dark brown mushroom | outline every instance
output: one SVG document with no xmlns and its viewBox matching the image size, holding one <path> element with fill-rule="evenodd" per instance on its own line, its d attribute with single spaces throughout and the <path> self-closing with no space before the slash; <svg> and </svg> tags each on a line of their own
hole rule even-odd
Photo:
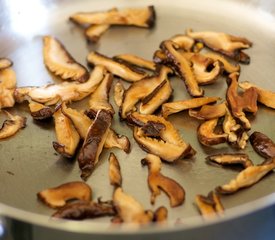
<svg viewBox="0 0 275 240">
<path fill-rule="evenodd" d="M 0 58 L 0 71 L 1 71 L 8 68 L 12 67 L 13 63 L 10 59 L 6 58 Z"/>
<path fill-rule="evenodd" d="M 92 190 L 89 185 L 83 182 L 75 181 L 77 182 L 69 182 L 52 188 L 46 189 L 37 193 L 37 195 L 38 199 L 42 201 L 45 204 L 52 208 L 59 208 L 65 206 L 68 201 L 70 200 L 74 200 L 78 199 L 79 200 L 90 201 L 92 197 Z"/>
<path fill-rule="evenodd" d="M 248 167 L 242 171 L 233 179 L 228 183 L 224 185 L 220 186 L 216 188 L 217 191 L 222 194 L 231 194 L 236 192 L 240 189 L 252 186 L 253 185 L 259 181 L 268 173 L 275 169 L 275 159 L 273 158 L 266 161 L 262 164 Z"/>
<path fill-rule="evenodd" d="M 149 7 L 137 8 L 127 8 L 119 10 L 115 8 L 105 12 L 104 11 L 100 12 L 82 12 L 76 13 L 70 16 L 70 20 L 77 23 L 82 25 L 87 24 L 98 24 L 121 25 L 131 25 L 139 27 L 150 28 L 154 26 L 156 16 L 155 15 L 155 11 L 154 6 L 147 6 Z"/>
<path fill-rule="evenodd" d="M 79 168 L 81 169 L 81 178 L 85 180 L 90 176 L 99 160 L 100 155 L 102 151 L 104 144 L 108 135 L 108 131 L 111 125 L 112 115 L 108 111 L 104 110 L 99 110 L 97 114 L 95 119 L 89 129 L 78 157 Z"/>
<path fill-rule="evenodd" d="M 167 195 L 169 198 L 171 207 L 176 207 L 182 205 L 185 199 L 185 191 L 181 185 L 177 182 L 169 177 L 165 176 L 161 173 L 161 160 L 158 156 L 151 154 L 149 154 L 141 161 L 142 165 L 147 165 L 149 170 L 148 179 L 147 179 L 149 187 L 151 191 L 151 204 L 154 204 L 155 202 L 156 197 L 161 194 L 160 190 L 164 191 Z"/>
<path fill-rule="evenodd" d="M 147 123 L 142 126 L 142 131 L 143 131 L 145 136 L 150 137 L 160 137 L 162 129 L 163 130 L 165 130 L 166 126 L 163 123 L 151 121 L 148 121 Z"/>
<path fill-rule="evenodd" d="M 109 161 L 109 176 L 110 184 L 116 187 L 121 187 L 122 181 L 122 177 L 120 167 L 119 161 L 118 160 L 114 153 L 110 153 L 108 161 Z"/>
<path fill-rule="evenodd" d="M 98 42 L 100 38 L 110 27 L 110 25 L 108 24 L 95 24 L 97 25 L 92 25 L 88 27 L 85 31 L 85 36 L 88 41 L 94 43 Z"/>
<path fill-rule="evenodd" d="M 124 86 L 121 81 L 118 81 L 114 86 L 114 90 L 113 94 L 114 100 L 117 106 L 120 107 L 121 107 L 123 100 L 123 98 L 125 90 Z"/>
<path fill-rule="evenodd" d="M 44 63 L 48 70 L 56 75 L 60 77 L 64 80 L 71 80 L 81 82 L 85 82 L 89 78 L 89 74 L 85 67 L 77 62 L 69 53 L 61 42 L 57 39 L 51 36 L 43 36 L 43 51 Z"/>
<path fill-rule="evenodd" d="M 189 109 L 189 116 L 194 117 L 200 120 L 209 120 L 215 118 L 223 117 L 226 113 L 227 109 L 226 103 L 225 102 L 215 105 L 203 105 L 199 111 L 197 111 L 193 109 Z"/>
<path fill-rule="evenodd" d="M 275 143 L 268 137 L 264 134 L 260 132 L 255 131 L 254 133 L 250 135 L 249 139 L 252 146 L 255 151 L 260 155 L 265 158 L 271 158 L 275 157 Z"/>
<path fill-rule="evenodd" d="M 44 105 L 33 101 L 30 101 L 29 106 L 30 112 L 32 117 L 36 120 L 44 120 L 52 117 L 54 113 L 53 109 L 51 107 L 47 106 Z"/>
</svg>

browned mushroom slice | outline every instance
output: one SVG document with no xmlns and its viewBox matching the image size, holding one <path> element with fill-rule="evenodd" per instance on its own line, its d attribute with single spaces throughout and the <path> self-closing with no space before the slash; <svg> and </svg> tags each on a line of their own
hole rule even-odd
<svg viewBox="0 0 275 240">
<path fill-rule="evenodd" d="M 195 43 L 195 41 L 191 38 L 186 35 L 179 34 L 174 36 L 173 37 L 169 39 L 174 42 L 181 48 L 188 52 L 191 52 L 193 47 Z"/>
<path fill-rule="evenodd" d="M 142 165 L 147 165 L 149 170 L 148 179 L 147 179 L 149 187 L 151 191 L 151 204 L 154 204 L 155 202 L 156 197 L 161 194 L 160 190 L 162 190 L 166 193 L 169 198 L 171 207 L 176 207 L 182 205 L 185 199 L 185 191 L 181 185 L 174 180 L 168 177 L 164 176 L 161 172 L 161 159 L 157 156 L 152 154 L 148 154 L 142 161 Z"/>
<path fill-rule="evenodd" d="M 171 102 L 165 103 L 162 106 L 162 114 L 164 118 L 167 118 L 169 115 L 180 112 L 181 111 L 194 108 L 197 108 L 210 103 L 214 103 L 219 100 L 219 97 L 203 97 L 199 98 L 196 98 L 178 101 Z"/>
<path fill-rule="evenodd" d="M 13 63 L 10 59 L 6 58 L 0 58 L 0 71 L 1 71 L 10 67 L 14 64 Z"/>
<path fill-rule="evenodd" d="M 60 84 L 52 84 L 41 87 L 24 87 L 16 89 L 14 94 L 16 102 L 22 102 L 30 99 L 37 102 L 47 105 L 53 105 L 60 101 L 76 101 L 80 100 L 84 98 L 93 92 L 104 77 L 106 73 L 106 69 L 102 66 L 97 66 L 92 72 L 88 81 L 84 83 L 72 82 L 64 82 Z"/>
<path fill-rule="evenodd" d="M 122 25 L 131 25 L 141 27 L 150 28 L 154 26 L 156 16 L 155 15 L 155 11 L 154 6 L 147 6 L 149 7 L 137 8 L 127 8 L 119 10 L 118 9 L 114 9 L 104 12 L 83 12 L 77 13 L 71 16 L 70 15 L 70 20 L 79 24 L 99 24 Z"/>
<path fill-rule="evenodd" d="M 209 161 L 220 164 L 221 165 L 236 165 L 234 164 L 242 165 L 244 169 L 245 168 L 252 166 L 253 166 L 253 164 L 251 160 L 249 158 L 247 154 L 237 153 L 226 153 L 224 154 L 220 154 L 212 155 L 207 157 L 206 160 Z"/>
<path fill-rule="evenodd" d="M 120 107 L 121 107 L 123 101 L 123 97 L 124 95 L 125 89 L 121 81 L 118 81 L 114 86 L 114 92 L 113 97 L 114 95 L 114 100 L 117 106 Z"/>
<path fill-rule="evenodd" d="M 93 116 L 95 116 L 98 111 L 102 109 L 103 109 L 111 113 L 112 114 L 114 114 L 114 110 L 112 106 L 109 102 L 109 92 L 112 84 L 113 78 L 112 74 L 107 73 L 102 81 L 97 88 L 91 95 L 89 101 L 89 112 L 92 113 Z"/>
<path fill-rule="evenodd" d="M 166 65 L 170 63 L 169 62 L 167 58 L 165 53 L 161 50 L 156 50 L 154 53 L 153 57 L 153 61 L 157 64 L 162 64 Z"/>
<path fill-rule="evenodd" d="M 57 141 L 53 142 L 53 146 L 56 151 L 65 157 L 70 158 L 72 158 L 74 155 L 80 141 L 80 137 L 77 131 L 71 121 L 67 116 L 63 114 L 61 108 L 60 108 L 53 114 L 55 126 L 55 130 Z"/>
<path fill-rule="evenodd" d="M 113 58 L 116 60 L 121 60 L 138 67 L 143 68 L 154 71 L 156 70 L 156 66 L 154 62 L 147 60 L 135 55 L 131 54 L 119 54 L 121 55 L 117 55 Z"/>
<path fill-rule="evenodd" d="M 0 139 L 4 139 L 12 136 L 20 130 L 20 129 L 25 128 L 26 124 L 26 119 L 27 118 L 16 115 L 13 115 L 6 111 L 2 111 L 10 118 L 4 121 L 2 126 L 0 129 Z"/>
<path fill-rule="evenodd" d="M 188 144 L 183 140 L 178 131 L 173 125 L 162 117 L 157 116 L 153 115 L 145 115 L 135 112 L 128 116 L 128 121 L 133 124 L 134 124 L 140 127 L 134 127 L 134 137 L 137 142 L 143 150 L 158 156 L 162 159 L 166 161 L 171 162 L 181 158 L 190 158 L 196 153 L 193 149 L 190 144 Z M 146 136 L 143 126 L 149 122 L 154 122 L 159 125 L 162 124 L 166 127 L 159 129 L 159 137 L 155 138 L 156 137 L 150 137 Z"/>
<path fill-rule="evenodd" d="M 139 70 L 133 68 L 128 65 L 122 63 L 114 60 L 108 57 L 96 52 L 90 52 L 87 57 L 87 60 L 90 64 L 95 65 L 101 65 L 105 67 L 108 71 L 117 76 L 127 81 L 132 82 L 138 81 L 146 77 L 148 75 L 144 72 L 138 71 Z"/>
<path fill-rule="evenodd" d="M 258 94 L 255 88 L 250 88 L 246 90 L 242 94 L 238 94 L 238 81 L 239 73 L 235 72 L 235 73 L 230 74 L 228 80 L 229 80 L 229 84 L 226 95 L 227 101 L 231 110 L 233 116 L 239 120 L 242 124 L 245 129 L 250 129 L 251 125 L 245 114 L 245 112 L 250 112 L 255 114 L 258 110 L 257 103 Z"/>
<path fill-rule="evenodd" d="M 70 182 L 60 185 L 56 187 L 47 189 L 42 191 L 37 194 L 38 199 L 40 200 L 47 205 L 52 208 L 57 208 L 62 207 L 66 205 L 67 201 L 76 199 L 81 200 L 90 201 L 92 197 L 92 190 L 89 185 L 83 182 L 79 182 L 77 181 L 75 182 Z"/>
<path fill-rule="evenodd" d="M 109 158 L 109 176 L 110 184 L 116 187 L 120 187 L 122 183 L 122 178 L 121 173 L 120 166 L 119 162 L 114 153 L 110 153 Z"/>
<path fill-rule="evenodd" d="M 214 119 L 208 120 L 201 124 L 198 129 L 198 139 L 200 143 L 206 146 L 210 146 L 215 145 L 226 142 L 227 140 L 228 135 L 224 133 L 215 133 L 215 129 L 218 123 L 218 118 Z"/>
<path fill-rule="evenodd" d="M 100 38 L 110 27 L 110 25 L 108 24 L 96 24 L 98 25 L 93 25 L 88 27 L 85 31 L 85 35 L 88 41 L 93 42 L 91 43 L 96 43 Z"/>
<path fill-rule="evenodd" d="M 158 208 L 154 211 L 154 213 L 153 222 L 162 223 L 167 221 L 168 217 L 168 211 L 166 207 L 162 206 Z"/>
<path fill-rule="evenodd" d="M 79 166 L 81 170 L 81 178 L 85 180 L 90 176 L 95 167 L 99 160 L 99 157 L 101 153 L 108 134 L 108 131 L 111 125 L 112 115 L 107 111 L 103 110 L 99 110 L 94 121 L 90 127 L 87 134 L 82 147 L 79 154 L 78 159 Z"/>
<path fill-rule="evenodd" d="M 198 205 L 199 210 L 205 219 L 212 219 L 213 217 L 217 217 L 218 215 L 222 215 L 224 211 L 224 209 L 221 202 L 219 197 L 215 192 L 211 191 L 206 197 L 202 195 L 197 195 L 195 200 L 196 202 L 197 207 Z"/>
<path fill-rule="evenodd" d="M 107 216 L 113 216 L 117 213 L 116 212 L 112 203 L 110 202 L 96 202 L 84 201 L 79 200 L 67 204 L 52 215 L 52 217 L 57 218 L 76 220 L 90 219 Z"/>
<path fill-rule="evenodd" d="M 124 96 L 123 102 L 121 106 L 120 113 L 121 118 L 124 119 L 126 118 L 128 113 L 135 110 L 135 105 L 141 100 L 142 100 L 151 93 L 166 79 L 168 74 L 172 72 L 171 71 L 170 69 L 164 66 L 162 66 L 159 70 L 159 72 L 154 76 L 145 78 L 135 83 L 134 83 L 125 91 Z"/>
<path fill-rule="evenodd" d="M 85 67 L 77 62 L 69 53 L 61 42 L 55 38 L 51 36 L 43 36 L 43 45 L 44 43 L 43 52 L 44 62 L 49 71 L 60 77 L 65 80 L 71 80 L 81 82 L 85 82 L 89 78 L 89 74 Z"/>
<path fill-rule="evenodd" d="M 245 63 L 249 63 L 249 59 L 246 58 L 249 56 L 244 57 L 243 55 L 244 53 L 240 50 L 249 48 L 252 46 L 252 42 L 251 42 L 245 38 L 230 35 L 225 33 L 219 32 L 212 32 L 208 31 L 202 32 L 194 32 L 190 29 L 188 29 L 186 34 L 190 37 L 198 41 L 199 41 L 203 42 L 206 46 L 215 51 L 221 52 L 223 54 L 234 59 L 235 60 Z"/>
<path fill-rule="evenodd" d="M 164 52 L 169 62 L 172 66 L 173 68 L 179 76 L 184 82 L 186 86 L 187 90 L 190 95 L 194 97 L 198 97 L 203 96 L 204 93 L 202 89 L 200 88 L 199 87 L 193 71 L 189 61 L 178 51 L 179 47 L 177 44 L 172 41 L 169 40 L 167 41 L 162 42 L 161 47 L 162 51 Z"/>
<path fill-rule="evenodd" d="M 239 83 L 239 85 L 242 89 L 247 90 L 251 88 L 255 88 L 258 94 L 258 98 L 257 101 L 268 107 L 275 109 L 275 92 L 272 92 L 268 90 L 263 89 L 252 83 L 245 81 L 247 82 L 243 82 Z"/>
<path fill-rule="evenodd" d="M 240 189 L 248 187 L 253 185 L 259 181 L 268 173 L 275 169 L 275 162 L 274 158 L 264 162 L 264 163 L 260 165 L 252 166 L 248 167 L 239 173 L 235 179 L 233 179 L 228 183 L 224 185 L 217 187 L 216 189 L 219 193 L 226 194 L 231 194 L 239 190 Z"/>
<path fill-rule="evenodd" d="M 271 158 L 275 157 L 275 143 L 268 137 L 264 134 L 260 132 L 256 132 L 256 130 L 249 138 L 251 144 L 253 148 L 257 153 L 265 158 Z"/>
<path fill-rule="evenodd" d="M 165 130 L 166 126 L 163 123 L 151 121 L 148 121 L 147 123 L 142 126 L 142 128 L 141 128 L 144 133 L 145 136 L 150 137 L 160 137 L 161 131 L 161 130 Z"/>
<path fill-rule="evenodd" d="M 189 116 L 194 117 L 200 120 L 207 120 L 215 118 L 223 117 L 226 113 L 227 108 L 225 102 L 223 102 L 223 103 L 215 105 L 203 105 L 201 109 L 198 111 L 191 109 L 189 109 Z"/>
<path fill-rule="evenodd" d="M 113 202 L 119 217 L 121 218 L 124 223 L 143 224 L 147 224 L 151 222 L 153 218 L 153 213 L 149 211 L 144 210 L 144 207 L 135 199 L 131 196 L 125 193 L 122 189 L 122 188 L 118 187 L 114 192 L 113 197 Z"/>
<path fill-rule="evenodd" d="M 131 149 L 130 146 L 131 148 L 130 142 L 127 136 L 117 134 L 113 129 L 109 129 L 108 133 L 107 138 L 104 144 L 104 148 L 108 148 L 107 149 L 116 147 L 117 148 L 122 149 L 124 152 L 129 153 Z"/>
<path fill-rule="evenodd" d="M 50 118 L 51 118 L 54 113 L 53 109 L 49 107 L 39 103 L 31 101 L 29 104 L 29 107 L 31 115 L 35 120 L 44 120 Z"/>
</svg>

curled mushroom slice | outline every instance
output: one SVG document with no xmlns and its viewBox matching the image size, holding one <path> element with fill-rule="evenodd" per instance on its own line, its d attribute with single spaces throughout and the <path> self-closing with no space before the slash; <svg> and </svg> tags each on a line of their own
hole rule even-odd
<svg viewBox="0 0 275 240">
<path fill-rule="evenodd" d="M 99 160 L 99 157 L 101 153 L 108 134 L 108 131 L 111 125 L 112 117 L 108 111 L 104 110 L 99 110 L 97 114 L 95 119 L 89 129 L 78 157 L 79 168 L 81 169 L 81 178 L 85 180 L 90 176 L 95 167 Z"/>
<path fill-rule="evenodd" d="M 161 194 L 160 190 L 162 190 L 168 195 L 170 202 L 170 206 L 172 207 L 176 207 L 182 205 L 185 199 L 185 191 L 181 185 L 174 180 L 168 177 L 164 176 L 161 172 L 161 159 L 157 156 L 152 154 L 148 154 L 142 161 L 142 165 L 147 165 L 149 170 L 148 179 L 148 184 L 151 191 L 151 204 L 154 204 L 155 202 L 156 197 Z"/>
<path fill-rule="evenodd" d="M 117 148 L 122 149 L 124 152 L 129 153 L 131 149 L 131 145 L 129 140 L 127 136 L 117 134 L 113 129 L 109 129 L 108 134 L 106 140 L 104 144 L 104 148 L 108 148 L 107 149 L 116 147 Z"/>
<path fill-rule="evenodd" d="M 83 182 L 79 182 L 78 181 L 74 182 L 70 182 L 60 185 L 56 187 L 50 188 L 42 191 L 37 194 L 38 199 L 40 200 L 47 205 L 52 208 L 59 208 L 65 206 L 68 201 L 71 200 L 77 200 L 75 199 L 81 200 L 90 201 L 92 197 L 92 190 L 89 185 Z"/>
<path fill-rule="evenodd" d="M 147 6 L 149 7 L 137 8 L 128 8 L 117 10 L 119 9 L 114 9 L 104 12 L 105 11 L 99 12 L 82 12 L 76 13 L 70 16 L 70 20 L 79 24 L 98 24 L 121 25 L 131 25 L 139 27 L 150 28 L 154 26 L 156 16 L 155 15 L 155 11 L 154 6 Z"/>
<path fill-rule="evenodd" d="M 206 146 L 210 146 L 215 145 L 226 142 L 227 140 L 228 135 L 224 133 L 215 133 L 215 130 L 217 126 L 218 122 L 218 118 L 215 119 L 207 120 L 200 125 L 198 129 L 198 139 L 200 143 Z"/>
<path fill-rule="evenodd" d="M 110 153 L 109 158 L 109 176 L 110 184 L 116 187 L 120 187 L 122 183 L 122 178 L 120 169 L 120 165 L 119 162 L 114 153 Z"/>
<path fill-rule="evenodd" d="M 118 187 L 114 192 L 113 197 L 113 202 L 119 217 L 121 218 L 124 223 L 141 224 L 147 224 L 151 222 L 153 218 L 153 212 L 144 210 L 144 207 L 135 199 L 131 196 L 125 193 L 122 189 L 122 188 Z"/>
<path fill-rule="evenodd" d="M 113 202 L 94 202 L 79 200 L 67 204 L 52 215 L 52 217 L 57 218 L 76 220 L 91 219 L 107 216 L 113 216 L 117 213 L 116 212 L 112 203 Z"/>
<path fill-rule="evenodd" d="M 142 149 L 149 153 L 159 156 L 162 159 L 169 162 L 172 162 L 178 159 L 185 158 L 190 158 L 196 153 L 192 147 L 183 140 L 178 131 L 170 122 L 161 117 L 153 115 L 145 115 L 135 112 L 128 116 L 128 122 L 139 127 L 134 127 L 134 137 L 135 139 Z M 143 127 L 149 122 L 163 125 L 166 126 L 159 129 L 158 137 L 147 137 L 145 131 Z"/>
<path fill-rule="evenodd" d="M 189 116 L 194 117 L 200 120 L 207 120 L 215 118 L 223 117 L 226 113 L 227 108 L 225 102 L 223 102 L 223 103 L 215 105 L 203 105 L 201 109 L 198 111 L 191 109 L 189 109 Z"/>
<path fill-rule="evenodd" d="M 5 70 L 3 69 L 10 68 L 13 64 L 13 63 L 10 59 L 6 58 L 0 58 L 0 71 Z"/>
<path fill-rule="evenodd" d="M 159 70 L 159 72 L 154 76 L 145 78 L 139 81 L 134 83 L 125 91 L 122 106 L 121 104 L 120 115 L 122 119 L 126 119 L 128 113 L 135 110 L 135 105 L 141 100 L 145 99 L 151 93 L 166 79 L 168 74 L 172 72 L 170 69 L 164 66 L 162 66 Z"/>
<path fill-rule="evenodd" d="M 29 107 L 31 115 L 35 120 L 44 120 L 52 117 L 54 113 L 53 109 L 51 107 L 47 106 L 44 105 L 36 102 L 31 101 L 29 104 Z"/>
<path fill-rule="evenodd" d="M 195 42 L 194 40 L 186 35 L 180 34 L 173 36 L 170 40 L 176 43 L 179 47 L 179 48 L 183 49 L 188 52 L 191 52 L 194 46 Z"/>
<path fill-rule="evenodd" d="M 235 72 L 235 73 L 230 74 L 228 80 L 229 80 L 229 84 L 226 95 L 227 101 L 231 110 L 233 116 L 239 120 L 242 124 L 245 129 L 250 129 L 251 125 L 245 114 L 245 112 L 250 112 L 255 114 L 256 113 L 258 109 L 257 104 L 258 93 L 257 92 L 254 88 L 250 88 L 246 90 L 242 94 L 238 94 L 238 81 L 239 73 Z"/>
<path fill-rule="evenodd" d="M 127 81 L 132 82 L 138 81 L 142 79 L 147 76 L 147 74 L 131 67 L 131 68 L 127 65 L 109 58 L 108 57 L 96 52 L 90 52 L 87 57 L 87 60 L 90 64 L 95 65 L 101 65 L 105 67 L 108 71 L 117 76 Z"/>
<path fill-rule="evenodd" d="M 53 105 L 60 101 L 76 101 L 80 100 L 84 98 L 93 92 L 104 77 L 106 73 L 106 69 L 101 66 L 97 66 L 92 72 L 89 79 L 85 83 L 71 82 L 64 82 L 60 84 L 52 84 L 41 87 L 24 87 L 16 89 L 14 94 L 16 102 L 22 102 L 30 99 L 37 102 L 47 105 Z"/>
<path fill-rule="evenodd" d="M 131 54 L 119 54 L 121 55 L 117 55 L 113 58 L 116 60 L 121 60 L 138 67 L 143 68 L 154 71 L 156 70 L 156 66 L 154 62 L 150 61 L 135 55 Z"/>
<path fill-rule="evenodd" d="M 172 66 L 175 71 L 184 82 L 186 86 L 187 90 L 190 95 L 194 97 L 198 97 L 203 96 L 204 93 L 202 89 L 199 87 L 193 71 L 189 61 L 178 51 L 179 47 L 177 44 L 172 41 L 169 40 L 167 41 L 162 42 L 161 47 L 162 50 L 165 54 L 169 62 Z"/>
<path fill-rule="evenodd" d="M 219 100 L 219 97 L 203 97 L 199 98 L 196 98 L 178 101 L 171 102 L 165 103 L 162 106 L 162 114 L 164 118 L 167 118 L 169 115 L 180 112 L 181 111 L 194 108 L 197 108 L 210 103 L 214 103 Z"/>
<path fill-rule="evenodd" d="M 255 131 L 249 138 L 251 144 L 253 148 L 257 153 L 265 158 L 271 158 L 275 157 L 275 143 L 268 137 L 264 134 L 260 132 Z"/>
<path fill-rule="evenodd" d="M 12 136 L 18 132 L 21 129 L 26 127 L 26 119 L 27 118 L 16 115 L 13 115 L 6 111 L 2 111 L 10 118 L 4 121 L 2 126 L 0 129 L 0 139 L 4 139 Z"/>
<path fill-rule="evenodd" d="M 218 187 L 216 189 L 219 193 L 224 194 L 230 194 L 234 193 L 240 189 L 248 187 L 253 185 L 259 181 L 268 173 L 275 169 L 275 159 L 271 159 L 266 161 L 262 164 L 248 167 L 239 173 L 235 179 L 233 179 L 228 183 Z"/>
<path fill-rule="evenodd" d="M 44 62 L 46 66 L 51 72 L 65 80 L 71 80 L 81 82 L 85 82 L 89 78 L 89 74 L 85 67 L 77 62 L 69 53 L 65 48 L 61 42 L 55 38 L 51 36 L 43 36 L 43 52 Z"/>
<path fill-rule="evenodd" d="M 239 85 L 242 89 L 247 90 L 251 88 L 257 89 L 256 90 L 258 94 L 258 98 L 257 101 L 268 107 L 275 109 L 275 92 L 272 92 L 268 90 L 263 89 L 254 84 L 247 81 L 239 83 Z"/>
<path fill-rule="evenodd" d="M 253 166 L 253 163 L 249 158 L 247 154 L 237 153 L 225 153 L 223 154 L 218 154 L 209 156 L 205 159 L 208 161 L 210 161 L 218 164 L 227 166 L 228 165 L 236 165 L 234 164 L 242 165 L 244 169 L 245 168 L 252 166 Z"/>
<path fill-rule="evenodd" d="M 73 157 L 80 141 L 80 137 L 77 131 L 71 121 L 67 116 L 63 114 L 63 113 L 60 106 L 59 109 L 53 114 L 55 126 L 55 130 L 57 141 L 53 141 L 53 146 L 56 151 L 65 157 L 69 158 Z"/>
<path fill-rule="evenodd" d="M 154 213 L 153 222 L 162 223 L 167 221 L 168 217 L 168 211 L 166 207 L 162 206 L 158 208 L 154 211 Z"/>
<path fill-rule="evenodd" d="M 205 219 L 212 219 L 213 217 L 217 217 L 218 215 L 222 215 L 224 211 L 224 209 L 219 197 L 215 192 L 211 191 L 208 195 L 209 196 L 197 195 L 195 199 L 196 204 L 199 209 L 200 212 Z"/>
<path fill-rule="evenodd" d="M 121 107 L 123 100 L 123 98 L 125 90 L 124 86 L 121 81 L 118 81 L 114 86 L 114 92 L 113 97 L 114 95 L 114 100 L 117 106 L 120 107 Z"/>
<path fill-rule="evenodd" d="M 235 36 L 220 32 L 213 32 L 209 31 L 199 32 L 194 32 L 190 29 L 188 29 L 186 33 L 188 36 L 196 40 L 196 41 L 200 41 L 202 42 L 208 47 L 213 50 L 221 53 L 237 61 L 248 64 L 250 59 L 246 59 L 248 58 L 248 56 L 244 57 L 243 55 L 244 53 L 240 50 L 249 48 L 252 46 L 252 42 L 251 42 L 245 38 Z"/>
<path fill-rule="evenodd" d="M 94 43 L 98 42 L 98 41 L 103 34 L 110 28 L 110 25 L 108 24 L 98 24 L 90 26 L 85 30 L 85 36 L 88 41 Z"/>
</svg>

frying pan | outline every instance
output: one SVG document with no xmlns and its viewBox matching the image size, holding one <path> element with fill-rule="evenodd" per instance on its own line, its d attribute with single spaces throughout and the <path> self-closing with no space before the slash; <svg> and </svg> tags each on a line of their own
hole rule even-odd
<svg viewBox="0 0 275 240">
<path fill-rule="evenodd" d="M 54 81 L 45 68 L 42 56 L 42 36 L 48 34 L 53 35 L 60 39 L 77 61 L 85 65 L 87 53 L 93 49 L 109 56 L 124 53 L 131 53 L 150 59 L 161 41 L 179 33 L 184 33 L 185 29 L 220 31 L 246 37 L 252 41 L 254 46 L 246 52 L 251 56 L 251 64 L 241 66 L 241 82 L 246 80 L 259 84 L 264 88 L 275 91 L 274 79 L 275 73 L 275 3 L 270 0 L 228 0 L 184 1 L 169 0 L 148 1 L 142 0 L 135 1 L 87 0 L 78 1 L 28 0 L 30 1 L 2 0 L 0 4 L 0 56 L 8 57 L 13 60 L 16 73 L 18 86 L 41 86 Z M 1 159 L 0 176 L 0 211 L 4 230 L 11 226 L 10 234 L 15 236 L 19 225 L 22 232 L 36 226 L 41 232 L 60 231 L 64 234 L 74 232 L 76 236 L 92 236 L 104 239 L 116 236 L 121 238 L 138 237 L 152 239 L 151 237 L 179 238 L 206 229 L 225 228 L 225 225 L 237 223 L 243 219 L 249 219 L 253 214 L 258 216 L 275 203 L 275 174 L 270 174 L 255 186 L 243 190 L 231 196 L 223 197 L 222 201 L 226 209 L 225 217 L 211 221 L 203 221 L 193 203 L 196 194 L 206 194 L 217 186 L 227 182 L 236 175 L 236 171 L 207 165 L 204 160 L 207 155 L 225 152 L 231 152 L 235 150 L 224 144 L 211 148 L 202 147 L 197 141 L 196 132 L 199 122 L 189 118 L 186 113 L 179 113 L 170 118 L 185 139 L 198 151 L 195 159 L 179 161 L 174 164 L 163 164 L 163 173 L 175 179 L 186 189 L 187 195 L 184 205 L 170 210 L 167 197 L 163 194 L 158 198 L 155 206 L 151 206 L 149 200 L 150 194 L 147 184 L 147 169 L 141 167 L 140 160 L 146 155 L 134 141 L 130 129 L 115 116 L 113 127 L 118 133 L 128 135 L 133 148 L 128 155 L 121 151 L 112 149 L 120 161 L 122 171 L 124 191 L 132 195 L 148 209 L 163 205 L 169 207 L 169 220 L 166 225 L 145 227 L 139 230 L 125 227 L 115 228 L 110 226 L 110 220 L 105 218 L 82 222 L 50 220 L 50 215 L 54 212 L 36 200 L 36 193 L 46 188 L 56 186 L 66 182 L 80 180 L 80 173 L 75 159 L 69 160 L 61 157 L 54 152 L 52 143 L 55 139 L 53 122 L 40 123 L 33 121 L 28 112 L 27 105 L 21 104 L 14 107 L 10 111 L 27 117 L 27 127 L 12 138 L 0 142 Z M 103 10 L 115 7 L 134 7 L 155 5 L 157 14 L 157 24 L 153 30 L 149 30 L 131 27 L 114 27 L 105 34 L 97 44 L 86 44 L 82 30 L 68 21 L 68 17 L 75 12 Z M 101 197 L 106 200 L 111 198 L 113 190 L 108 181 L 107 158 L 110 151 L 104 150 L 97 168 L 87 182 L 93 188 L 94 198 Z M 252 132 L 256 130 L 265 133 L 275 140 L 274 111 L 261 106 L 256 117 L 251 118 Z M 226 86 L 225 79 L 221 78 L 216 84 L 204 88 L 207 96 L 219 96 L 224 98 Z M 189 98 L 182 83 L 177 79 L 172 79 L 175 100 Z M 245 151 L 256 165 L 263 160 L 253 150 L 249 143 Z M 83 109 L 88 106 L 86 100 L 72 104 L 72 107 Z M 1 120 L 5 117 L 1 114 Z"/>
</svg>

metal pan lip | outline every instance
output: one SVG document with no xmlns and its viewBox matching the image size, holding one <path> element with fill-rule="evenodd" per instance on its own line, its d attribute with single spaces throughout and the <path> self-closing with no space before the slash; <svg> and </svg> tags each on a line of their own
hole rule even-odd
<svg viewBox="0 0 275 240">
<path fill-rule="evenodd" d="M 61 231 L 72 232 L 81 234 L 108 235 L 146 235 L 150 234 L 176 232 L 183 232 L 189 230 L 212 226 L 222 224 L 241 217 L 248 217 L 248 215 L 256 213 L 275 204 L 275 193 L 244 204 L 228 209 L 223 217 L 221 217 L 211 220 L 203 220 L 201 216 L 197 216 L 184 219 L 184 224 L 179 223 L 175 224 L 175 221 L 170 220 L 164 225 L 153 224 L 148 226 L 138 228 L 137 226 L 124 224 L 121 226 L 111 226 L 111 223 L 103 223 L 92 221 L 93 222 L 85 221 L 59 220 L 50 219 L 49 217 L 35 213 L 29 212 L 0 203 L 0 216 L 13 220 L 16 220 L 33 225 Z"/>
</svg>

